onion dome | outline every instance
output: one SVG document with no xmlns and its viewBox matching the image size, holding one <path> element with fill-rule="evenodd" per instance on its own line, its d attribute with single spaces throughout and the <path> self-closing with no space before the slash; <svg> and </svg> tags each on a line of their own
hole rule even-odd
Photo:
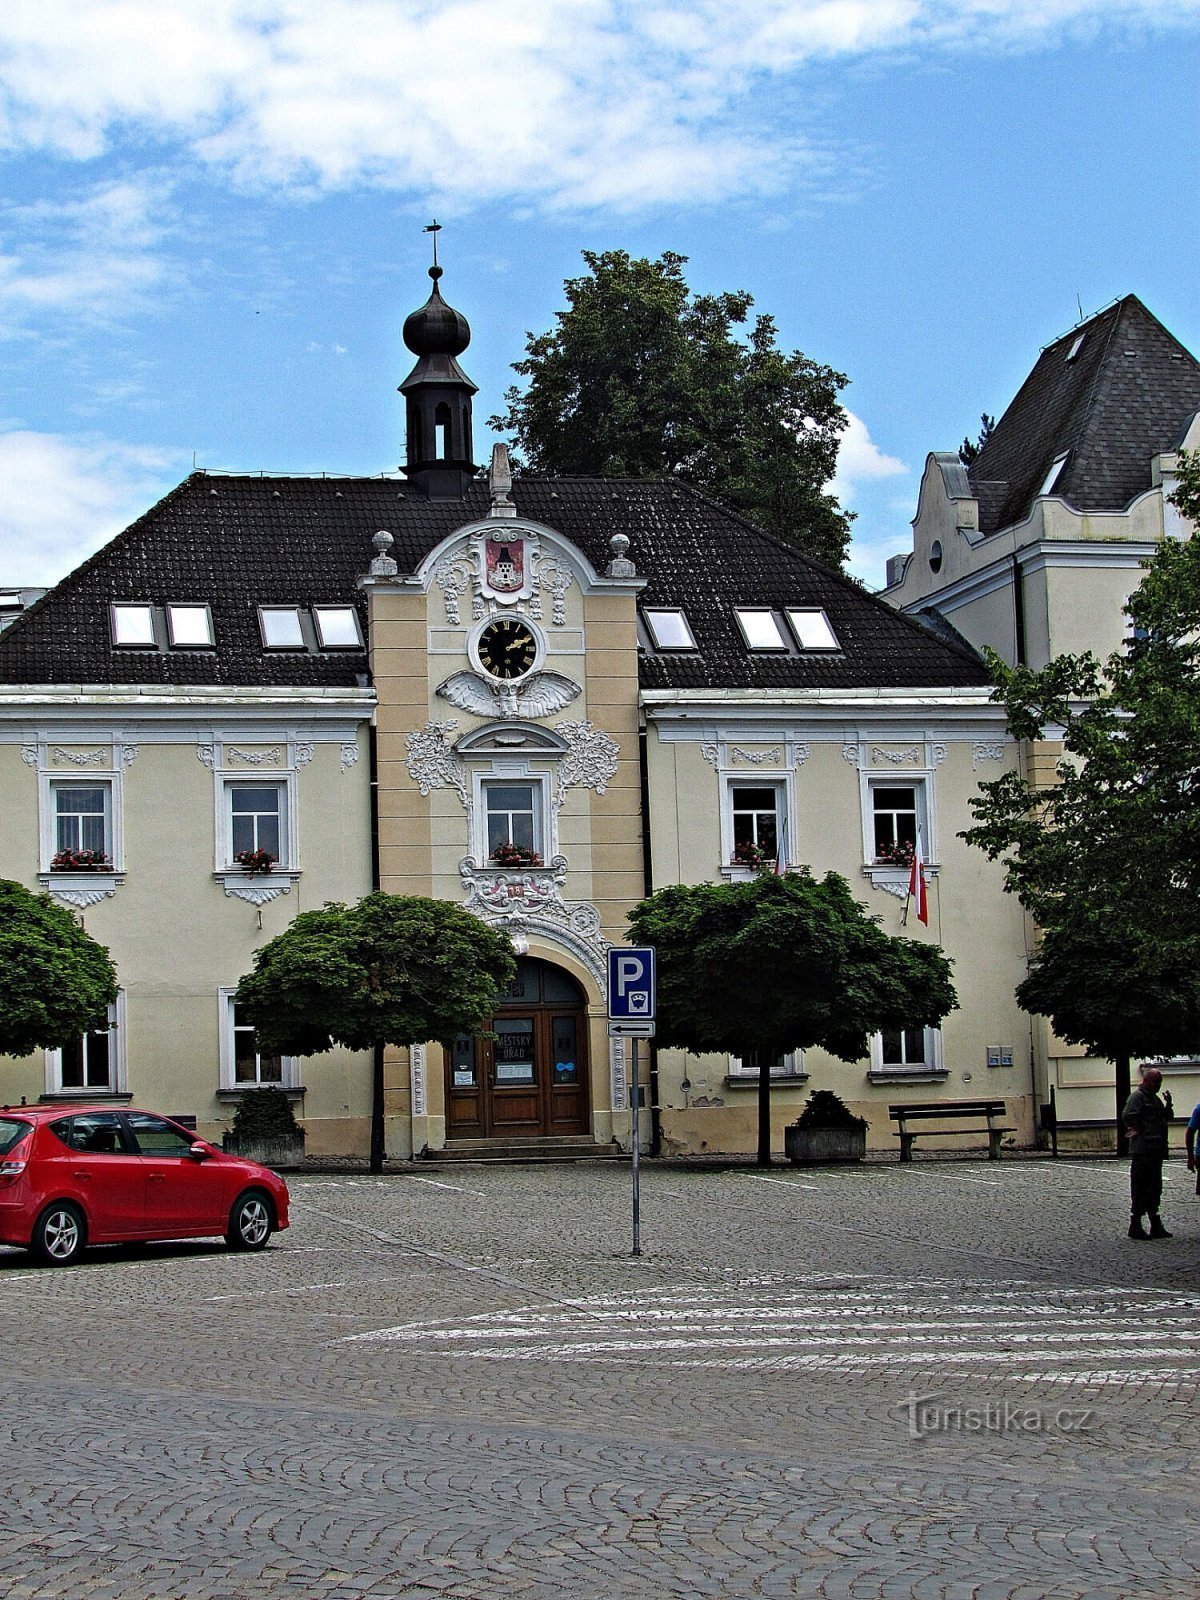
<svg viewBox="0 0 1200 1600">
<path fill-rule="evenodd" d="M 404 323 L 402 337 L 407 348 L 418 356 L 444 355 L 454 357 L 465 351 L 470 342 L 471 334 L 467 319 L 443 300 L 437 283 L 443 272 L 439 266 L 429 268 L 429 275 L 433 281 L 433 289 L 426 303 L 407 317 Z"/>
</svg>

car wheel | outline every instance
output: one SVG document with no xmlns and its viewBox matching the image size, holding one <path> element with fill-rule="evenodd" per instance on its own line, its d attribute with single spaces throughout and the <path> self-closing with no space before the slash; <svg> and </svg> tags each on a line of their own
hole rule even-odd
<svg viewBox="0 0 1200 1600">
<path fill-rule="evenodd" d="M 239 1197 L 232 1209 L 226 1239 L 231 1249 L 249 1251 L 260 1250 L 266 1246 L 273 1230 L 274 1222 L 270 1204 L 266 1196 L 256 1191 L 251 1191 Z"/>
<path fill-rule="evenodd" d="M 42 1212 L 35 1225 L 31 1241 L 31 1248 L 38 1261 L 50 1266 L 65 1266 L 76 1260 L 84 1247 L 86 1235 L 84 1216 L 77 1206 L 68 1201 L 54 1202 Z"/>
</svg>

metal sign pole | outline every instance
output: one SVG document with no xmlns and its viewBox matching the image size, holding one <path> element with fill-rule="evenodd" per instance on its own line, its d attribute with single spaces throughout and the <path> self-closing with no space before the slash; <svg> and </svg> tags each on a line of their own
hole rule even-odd
<svg viewBox="0 0 1200 1600">
<path fill-rule="evenodd" d="M 631 1102 L 632 1122 L 632 1189 L 633 1257 L 642 1256 L 640 1241 L 640 1143 L 639 1113 L 640 1109 L 640 1076 L 638 1038 L 631 1039 L 632 1047 Z"/>
</svg>

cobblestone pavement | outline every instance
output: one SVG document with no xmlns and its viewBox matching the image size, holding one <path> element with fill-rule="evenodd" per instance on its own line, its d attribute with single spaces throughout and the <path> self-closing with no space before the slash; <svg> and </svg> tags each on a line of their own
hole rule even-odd
<svg viewBox="0 0 1200 1600">
<path fill-rule="evenodd" d="M 1169 1166 L 1165 1212 L 1174 1240 L 1137 1244 L 1124 1238 L 1125 1171 L 1113 1160 L 888 1162 L 821 1172 L 642 1168 L 643 1256 L 631 1256 L 629 1171 L 617 1164 L 532 1168 L 477 1166 L 295 1179 L 293 1227 L 256 1258 L 204 1243 L 93 1252 L 72 1270 L 35 1270 L 19 1252 L 0 1252 L 6 1494 L 0 1508 L 0 1594 L 7 1600 L 278 1600 L 625 1600 L 629 1597 L 823 1597 L 827 1600 L 1198 1600 L 1197 1388 L 1200 1377 L 1200 1205 L 1180 1161 Z"/>
</svg>

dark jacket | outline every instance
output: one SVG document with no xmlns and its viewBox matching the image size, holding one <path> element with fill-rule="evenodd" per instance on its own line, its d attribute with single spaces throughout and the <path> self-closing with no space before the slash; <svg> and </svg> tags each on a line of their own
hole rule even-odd
<svg viewBox="0 0 1200 1600">
<path fill-rule="evenodd" d="M 1131 1155 L 1162 1156 L 1167 1152 L 1168 1128 L 1166 1108 L 1156 1093 L 1151 1093 L 1142 1086 L 1132 1091 L 1123 1110 L 1122 1119 L 1130 1127 L 1129 1150 Z"/>
</svg>

